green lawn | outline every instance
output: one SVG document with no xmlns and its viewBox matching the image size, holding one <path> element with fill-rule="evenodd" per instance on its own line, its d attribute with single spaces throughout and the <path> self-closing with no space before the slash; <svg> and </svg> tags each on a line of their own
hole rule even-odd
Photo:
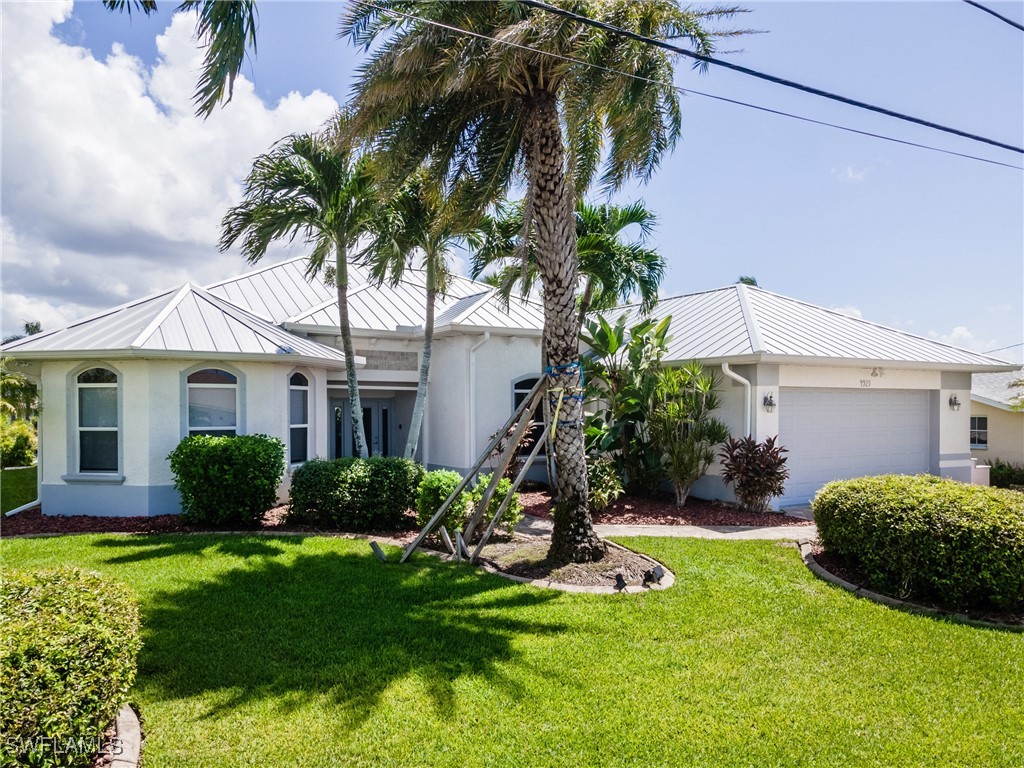
<svg viewBox="0 0 1024 768">
<path fill-rule="evenodd" d="M 624 542 L 658 557 L 678 574 L 676 587 L 639 596 L 571 595 L 522 586 L 463 566 L 420 557 L 410 564 L 379 564 L 363 541 L 310 537 L 153 536 L 94 536 L 4 541 L 0 547 L 6 567 L 32 568 L 76 562 L 132 584 L 142 600 L 144 641 L 135 696 L 145 718 L 145 766 L 599 766 L 1022 766 L 1024 758 L 1024 636 L 901 613 L 857 598 L 817 580 L 802 565 L 795 550 L 769 542 L 726 542 L 680 539 L 635 539 Z"/>
<path fill-rule="evenodd" d="M 0 472 L 0 515 L 36 499 L 37 493 L 37 467 L 25 467 L 24 468 L 4 469 Z"/>
</svg>

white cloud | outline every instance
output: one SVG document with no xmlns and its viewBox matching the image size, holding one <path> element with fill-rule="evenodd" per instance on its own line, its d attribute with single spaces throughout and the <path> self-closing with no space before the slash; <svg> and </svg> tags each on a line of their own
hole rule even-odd
<svg viewBox="0 0 1024 768">
<path fill-rule="evenodd" d="M 834 177 L 845 183 L 859 183 L 864 182 L 869 174 L 873 169 L 873 167 L 867 167 L 859 169 L 854 168 L 852 165 L 847 164 L 833 167 L 831 173 Z"/>
<path fill-rule="evenodd" d="M 194 116 L 191 98 L 202 56 L 192 38 L 194 16 L 178 13 L 157 40 L 158 61 L 150 68 L 118 46 L 100 61 L 86 49 L 68 44 L 55 37 L 52 27 L 71 16 L 71 3 L 0 3 L 3 52 L 3 209 L 2 230 L 4 303 L 0 323 L 5 334 L 17 331 L 24 320 L 41 320 L 47 329 L 96 310 L 187 281 L 207 282 L 242 269 L 238 255 L 217 252 L 220 218 L 241 195 L 240 185 L 254 158 L 287 133 L 318 129 L 339 106 L 331 96 L 318 91 L 305 95 L 291 93 L 271 107 L 262 102 L 246 78 L 236 80 L 233 101 L 204 121 Z"/>
<path fill-rule="evenodd" d="M 981 353 L 1004 346 L 1006 342 L 1001 342 L 997 339 L 991 339 L 979 336 L 965 326 L 956 326 L 948 333 L 940 333 L 933 331 L 928 331 L 928 337 L 946 344 Z"/>
<path fill-rule="evenodd" d="M 830 308 L 834 311 L 857 319 L 863 319 L 863 313 L 858 307 L 851 305 Z"/>
</svg>

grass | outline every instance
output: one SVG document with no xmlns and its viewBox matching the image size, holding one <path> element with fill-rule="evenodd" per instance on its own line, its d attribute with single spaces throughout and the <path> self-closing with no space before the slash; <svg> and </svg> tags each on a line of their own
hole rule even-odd
<svg viewBox="0 0 1024 768">
<path fill-rule="evenodd" d="M 859 599 L 815 579 L 800 562 L 796 551 L 773 543 L 660 539 L 624 540 L 663 561 L 678 574 L 675 588 L 642 595 L 591 596 L 544 591 L 424 556 L 404 565 L 377 563 L 364 542 L 321 537 L 91 536 L 3 541 L 4 567 L 34 568 L 75 562 L 129 583 L 141 597 L 144 641 L 135 696 L 145 718 L 147 766 L 433 766 L 1024 766 L 1024 635 L 965 626 L 893 610 Z"/>
<path fill-rule="evenodd" d="M 0 473 L 0 515 L 36 499 L 37 493 L 37 467 L 24 467 L 23 468 L 3 469 Z"/>
</svg>

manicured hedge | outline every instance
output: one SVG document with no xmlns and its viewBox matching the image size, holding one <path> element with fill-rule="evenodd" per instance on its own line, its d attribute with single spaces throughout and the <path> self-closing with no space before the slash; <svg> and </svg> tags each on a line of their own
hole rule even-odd
<svg viewBox="0 0 1024 768">
<path fill-rule="evenodd" d="M 81 766 L 100 745 L 99 737 L 123 704 L 136 677 L 136 658 L 140 647 L 138 606 L 128 588 L 90 572 L 70 568 L 36 573 L 5 572 L 0 591 L 4 627 L 0 635 L 0 690 L 4 701 L 0 709 L 0 733 L 4 737 L 1 765 Z"/>
<path fill-rule="evenodd" d="M 417 499 L 417 524 L 422 527 L 426 525 L 463 479 L 459 473 L 451 470 L 435 470 L 426 473 L 418 488 Z M 440 523 L 451 531 L 460 530 L 466 519 L 469 507 L 472 502 L 472 496 L 469 490 L 464 490 L 458 499 L 448 508 Z"/>
<path fill-rule="evenodd" d="M 412 460 L 395 457 L 373 457 L 366 459 L 347 458 L 332 460 L 314 459 L 306 462 L 293 473 L 290 493 L 289 522 L 350 530 L 388 529 L 402 526 L 407 511 L 416 506 L 418 488 L 424 473 L 423 468 Z"/>
<path fill-rule="evenodd" d="M 175 485 L 181 496 L 183 517 L 189 522 L 220 527 L 252 527 L 259 523 L 266 512 L 277 503 L 277 493 L 284 471 L 284 444 L 277 438 L 264 435 L 220 436 L 194 435 L 184 439 L 168 457 L 175 477 Z"/>
<path fill-rule="evenodd" d="M 953 608 L 988 607 L 1015 609 L 1024 606 L 1024 495 L 1012 491 L 971 485 L 927 475 L 913 476 L 888 475 L 828 483 L 811 503 L 824 549 L 845 559 L 862 571 L 870 587 L 899 596 L 933 601 Z"/>
</svg>

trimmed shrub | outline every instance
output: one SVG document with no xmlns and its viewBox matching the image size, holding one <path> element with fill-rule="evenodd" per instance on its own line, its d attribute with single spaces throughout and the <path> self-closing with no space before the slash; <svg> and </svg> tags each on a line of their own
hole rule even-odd
<svg viewBox="0 0 1024 768">
<path fill-rule="evenodd" d="M 418 489 L 424 473 L 422 467 L 412 460 L 396 457 L 373 457 L 368 459 L 346 458 L 332 460 L 314 459 L 306 462 L 293 473 L 291 486 L 288 518 L 290 522 L 353 530 L 363 530 L 400 527 L 408 510 L 416 506 Z"/>
<path fill-rule="evenodd" d="M 43 767 L 84 765 L 101 744 L 101 735 L 124 703 L 136 676 L 136 658 L 140 647 L 138 606 L 128 588 L 90 572 L 71 568 L 33 573 L 6 572 L 0 591 L 5 628 L 0 637 L 0 688 L 5 694 L 0 712 L 0 731 L 6 740 L 2 766 L 27 765 Z"/>
<path fill-rule="evenodd" d="M 502 501 L 511 491 L 512 483 L 507 477 L 502 477 L 485 511 L 483 519 L 476 533 L 481 535 L 498 510 Z M 519 493 L 514 493 L 496 528 L 509 534 L 522 519 L 524 508 L 520 501 Z M 472 503 L 469 513 L 470 515 L 482 499 L 492 478 L 492 474 L 478 475 L 477 482 L 471 491 Z"/>
<path fill-rule="evenodd" d="M 933 601 L 954 608 L 993 606 L 1010 610 L 1024 605 L 1024 495 L 1001 489 L 976 486 L 928 475 L 910 476 L 888 475 L 833 482 L 821 489 L 811 504 L 824 549 L 847 560 L 862 572 L 871 588 L 899 596 Z"/>
<path fill-rule="evenodd" d="M 590 512 L 599 512 L 605 509 L 624 493 L 622 479 L 612 459 L 606 456 L 586 456 L 588 479 Z"/>
<path fill-rule="evenodd" d="M 277 491 L 284 473 L 284 444 L 280 439 L 264 435 L 220 436 L 194 435 L 184 439 L 168 457 L 175 477 L 175 486 L 181 495 L 183 516 L 188 522 L 219 527 L 253 527 L 261 521 L 265 513 L 277 503 Z"/>
<path fill-rule="evenodd" d="M 754 512 L 767 511 L 772 498 L 783 495 L 785 482 L 790 474 L 785 466 L 787 449 L 774 443 L 778 437 L 770 437 L 759 443 L 752 437 L 748 436 L 741 439 L 730 438 L 725 441 L 721 458 L 723 469 L 721 477 L 726 485 L 734 484 L 737 501 L 743 509 Z"/>
<path fill-rule="evenodd" d="M 8 422 L 4 419 L 0 419 L 0 468 L 30 466 L 36 464 L 37 440 L 36 430 L 29 421 L 22 420 Z"/>
<path fill-rule="evenodd" d="M 422 527 L 426 525 L 463 479 L 459 473 L 451 470 L 434 470 L 426 473 L 418 488 L 417 503 L 417 524 Z M 458 499 L 449 507 L 440 523 L 451 531 L 460 530 L 468 514 L 468 509 L 472 499 L 470 491 L 463 491 Z"/>
<path fill-rule="evenodd" d="M 992 486 L 1002 488 L 1009 488 L 1013 486 L 1017 486 L 1024 487 L 1024 465 L 1008 462 L 997 458 L 990 462 L 990 482 Z"/>
</svg>

